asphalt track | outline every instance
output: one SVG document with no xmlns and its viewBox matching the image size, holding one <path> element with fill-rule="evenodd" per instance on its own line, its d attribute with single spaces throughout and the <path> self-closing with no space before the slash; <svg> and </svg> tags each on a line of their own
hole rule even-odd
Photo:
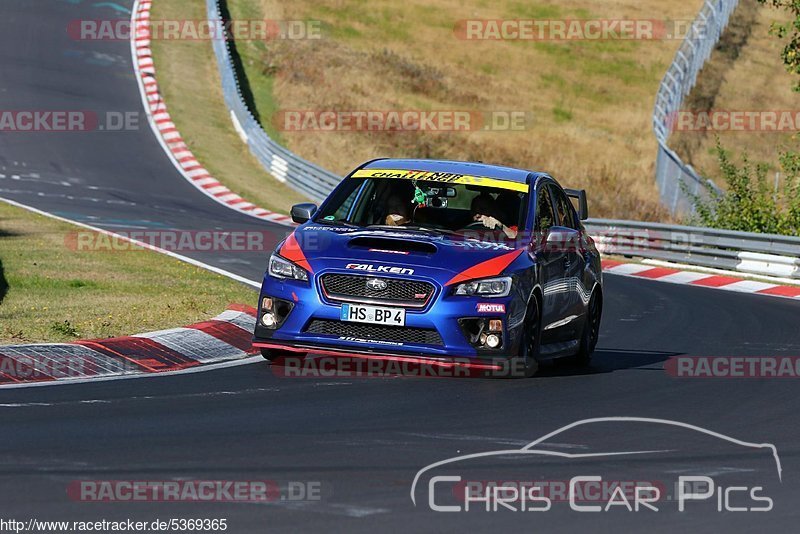
<svg viewBox="0 0 800 534">
<path fill-rule="evenodd" d="M 590 528 L 599 532 L 647 528 L 654 531 L 793 531 L 800 517 L 799 399 L 797 379 L 690 379 L 669 377 L 662 368 L 669 356 L 800 356 L 800 302 L 610 276 L 606 278 L 606 310 L 596 359 L 588 372 L 557 366 L 528 381 L 398 378 L 279 378 L 267 364 L 254 364 L 189 375 L 0 391 L 0 519 L 100 520 L 111 519 L 228 518 L 231 532 L 320 529 L 336 531 L 423 531 L 484 530 L 573 531 Z M 715 499 L 679 513 L 667 502 L 659 513 L 577 513 L 562 504 L 545 513 L 443 513 L 430 511 L 424 499 L 413 506 L 409 493 L 415 473 L 430 463 L 463 454 L 518 447 L 576 420 L 612 416 L 638 416 L 682 421 L 750 442 L 775 444 L 783 466 L 782 482 L 776 482 L 775 467 L 759 453 L 656 425 L 607 423 L 594 430 L 571 430 L 551 446 L 561 450 L 669 450 L 666 456 L 653 453 L 634 459 L 552 460 L 524 466 L 504 458 L 476 472 L 482 478 L 564 480 L 579 466 L 583 475 L 607 473 L 621 480 L 673 480 L 679 473 L 708 474 L 720 485 L 766 486 L 775 506 L 771 512 L 717 512 Z M 0 196 L 110 230 L 151 228 L 266 230 L 280 236 L 282 229 L 229 210 L 204 197 L 179 176 L 146 126 L 136 132 L 0 133 Z M 123 16 L 110 3 L 66 0 L 5 0 L 0 6 L 0 100 L 2 109 L 87 109 L 97 111 L 142 111 L 126 42 L 71 42 L 64 29 L 71 19 Z M 222 503 L 89 503 L 70 500 L 65 489 L 74 480 L 171 480 L 177 479 L 302 481 L 322 483 L 320 501 L 276 501 L 268 504 Z M 263 254 L 187 254 L 254 280 L 262 276 Z"/>
</svg>

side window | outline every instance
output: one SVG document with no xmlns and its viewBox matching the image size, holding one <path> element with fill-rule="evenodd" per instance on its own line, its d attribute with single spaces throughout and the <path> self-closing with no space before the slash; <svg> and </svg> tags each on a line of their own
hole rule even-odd
<svg viewBox="0 0 800 534">
<path fill-rule="evenodd" d="M 346 213 L 352 215 L 350 221 L 359 224 L 372 224 L 373 220 L 367 220 L 368 214 L 367 212 L 369 208 L 373 207 L 373 203 L 370 201 L 374 199 L 375 191 L 375 185 L 373 180 L 367 180 L 361 187 L 356 190 L 356 195 L 351 195 L 343 204 L 342 209 L 346 210 Z M 358 198 L 358 201 L 355 212 L 351 214 L 353 204 Z"/>
<path fill-rule="evenodd" d="M 548 186 L 543 186 L 538 190 L 537 195 L 536 220 L 536 230 L 542 232 L 546 231 L 555 224 L 555 217 Z"/>
<path fill-rule="evenodd" d="M 563 227 L 574 229 L 577 229 L 574 212 L 569 200 L 562 190 L 557 187 L 552 187 L 551 190 L 555 199 L 557 216 L 558 216 L 558 224 Z"/>
<path fill-rule="evenodd" d="M 346 220 L 348 215 L 359 192 L 362 188 L 356 188 L 344 201 L 335 212 L 333 215 L 337 220 Z"/>
</svg>

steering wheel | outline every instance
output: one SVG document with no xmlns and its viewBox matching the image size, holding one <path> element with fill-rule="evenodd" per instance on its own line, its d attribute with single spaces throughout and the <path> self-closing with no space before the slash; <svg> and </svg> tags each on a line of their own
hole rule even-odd
<svg viewBox="0 0 800 534">
<path fill-rule="evenodd" d="M 464 230 L 478 230 L 483 229 L 487 231 L 493 230 L 485 226 L 483 222 L 479 221 L 474 221 L 464 227 Z"/>
</svg>

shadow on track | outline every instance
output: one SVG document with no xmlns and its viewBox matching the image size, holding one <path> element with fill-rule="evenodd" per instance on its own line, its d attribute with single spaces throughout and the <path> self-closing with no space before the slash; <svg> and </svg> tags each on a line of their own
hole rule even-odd
<svg viewBox="0 0 800 534">
<path fill-rule="evenodd" d="M 4 270 L 3 266 L 2 259 L 0 259 L 0 304 L 2 304 L 4 298 L 8 292 L 9 286 L 4 274 Z"/>
<path fill-rule="evenodd" d="M 0 258 L 0 303 L 1 305 L 9 289 L 8 281 L 5 277 L 3 264 Z M 0 239 L 17 236 L 18 234 L 4 230 L 0 227 Z"/>
<path fill-rule="evenodd" d="M 564 362 L 557 362 L 543 365 L 535 377 L 574 376 L 608 373 L 621 370 L 641 368 L 641 370 L 662 370 L 662 366 L 658 365 L 664 362 L 673 356 L 678 356 L 683 353 L 654 351 L 640 351 L 605 349 L 599 349 L 594 352 L 591 364 L 588 368 L 579 368 Z"/>
</svg>

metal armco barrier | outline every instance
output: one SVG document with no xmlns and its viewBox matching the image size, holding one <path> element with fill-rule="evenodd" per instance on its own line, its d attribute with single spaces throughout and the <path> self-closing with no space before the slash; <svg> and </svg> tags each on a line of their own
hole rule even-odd
<svg viewBox="0 0 800 534">
<path fill-rule="evenodd" d="M 224 97 L 231 114 L 231 118 L 238 133 L 248 145 L 252 153 L 268 173 L 310 198 L 318 202 L 327 197 L 330 192 L 340 181 L 341 177 L 299 157 L 270 138 L 248 108 L 242 95 L 234 66 L 228 40 L 213 39 L 212 42 L 221 78 Z M 221 18 L 218 0 L 206 0 L 208 21 L 212 24 L 220 24 Z"/>
<path fill-rule="evenodd" d="M 800 279 L 800 237 L 765 234 L 631 221 L 592 219 L 586 222 L 587 231 L 593 236 L 601 253 L 646 258 L 761 275 Z"/>
<path fill-rule="evenodd" d="M 692 210 L 691 200 L 682 187 L 682 183 L 692 195 L 705 196 L 707 186 L 718 191 L 717 187 L 711 181 L 701 177 L 690 165 L 685 164 L 675 152 L 669 148 L 668 141 L 674 119 L 684 103 L 685 98 L 695 86 L 698 74 L 709 58 L 738 4 L 740 0 L 706 0 L 664 77 L 657 94 L 653 116 L 653 126 L 658 145 L 656 169 L 656 179 L 659 189 L 661 202 L 673 213 L 684 213 Z"/>
</svg>

